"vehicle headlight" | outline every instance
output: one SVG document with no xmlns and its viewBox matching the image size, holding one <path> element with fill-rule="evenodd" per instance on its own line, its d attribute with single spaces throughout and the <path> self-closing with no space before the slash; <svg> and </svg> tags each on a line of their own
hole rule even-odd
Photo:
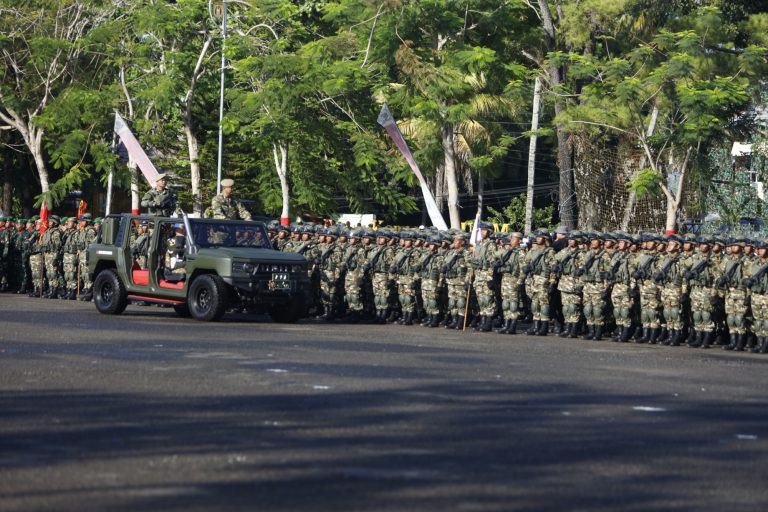
<svg viewBox="0 0 768 512">
<path fill-rule="evenodd" d="M 232 268 L 234 273 L 245 273 L 249 274 L 253 272 L 254 268 L 253 264 L 245 262 L 233 262 Z"/>
</svg>

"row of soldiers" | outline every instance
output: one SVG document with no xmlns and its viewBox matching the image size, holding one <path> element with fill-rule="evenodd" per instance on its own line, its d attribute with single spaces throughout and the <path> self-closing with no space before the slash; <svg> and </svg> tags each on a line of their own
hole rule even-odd
<svg viewBox="0 0 768 512">
<path fill-rule="evenodd" d="M 87 270 L 87 246 L 96 240 L 101 218 L 93 219 L 89 213 L 77 217 L 61 218 L 52 214 L 44 221 L 37 216 L 28 219 L 22 218 L 0 217 L 0 291 L 27 294 L 32 297 L 56 298 L 74 300 L 79 296 L 81 300 L 92 300 L 92 287 Z M 43 221 L 47 229 L 41 230 Z"/>
<path fill-rule="evenodd" d="M 468 233 L 461 231 L 404 230 L 398 232 L 382 229 L 271 225 L 269 231 L 276 249 L 303 254 L 308 259 L 317 307 L 328 321 L 343 315 L 352 322 L 371 317 L 377 322 L 394 322 L 409 325 L 420 321 L 424 326 L 463 329 L 470 323 L 477 331 L 516 334 L 520 318 L 530 315 L 532 322 L 527 334 L 543 336 L 556 331 L 558 336 L 599 340 L 609 334 L 614 341 L 708 348 L 719 342 L 727 350 L 768 352 L 768 243 L 742 238 L 721 239 L 714 237 L 639 235 L 571 232 L 554 243 L 548 231 L 536 230 L 528 246 L 522 233 L 494 233 L 492 226 L 481 222 L 479 242 L 470 247 Z"/>
</svg>

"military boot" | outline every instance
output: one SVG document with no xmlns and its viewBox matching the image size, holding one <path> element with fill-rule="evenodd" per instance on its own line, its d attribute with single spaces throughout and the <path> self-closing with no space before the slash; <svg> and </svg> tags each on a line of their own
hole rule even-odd
<svg viewBox="0 0 768 512">
<path fill-rule="evenodd" d="M 483 315 L 479 317 L 479 321 L 475 323 L 473 321 L 472 326 L 475 331 L 480 332 L 485 324 L 486 322 L 487 316 Z"/>
<path fill-rule="evenodd" d="M 766 354 L 768 351 L 768 337 L 762 337 L 763 341 L 759 352 L 761 354 Z"/>
<path fill-rule="evenodd" d="M 32 292 L 27 296 L 31 298 L 36 298 L 40 297 L 40 292 L 39 288 L 33 288 Z"/>
<path fill-rule="evenodd" d="M 486 316 L 483 320 L 480 325 L 480 331 L 483 332 L 490 332 L 492 329 L 493 324 L 493 320 L 490 316 Z"/>
<path fill-rule="evenodd" d="M 700 347 L 703 342 L 704 335 L 704 331 L 694 331 L 694 336 L 692 341 L 688 342 L 688 346 L 692 348 L 696 348 Z"/>
<path fill-rule="evenodd" d="M 626 343 L 628 342 L 631 336 L 632 332 L 632 330 L 631 326 L 624 326 L 623 329 L 621 337 L 619 338 L 619 342 Z"/>
<path fill-rule="evenodd" d="M 592 324 L 588 324 L 587 329 L 587 334 L 582 337 L 582 339 L 586 340 L 590 340 L 594 339 L 595 335 L 595 326 Z"/>
<path fill-rule="evenodd" d="M 511 320 L 509 319 L 505 319 L 501 327 L 494 331 L 500 334 L 506 334 L 510 324 L 511 324 Z"/>
<path fill-rule="evenodd" d="M 611 341 L 615 342 L 619 342 L 623 336 L 625 328 L 624 326 L 618 326 L 615 334 L 611 337 Z"/>
<path fill-rule="evenodd" d="M 737 336 L 737 343 L 735 348 L 734 349 L 735 351 L 740 352 L 744 351 L 747 341 L 747 337 L 749 336 L 745 333 L 742 333 Z"/>
<path fill-rule="evenodd" d="M 531 327 L 526 331 L 526 334 L 531 335 L 535 335 L 539 330 L 541 326 L 541 321 L 535 320 L 532 323 Z"/>
<path fill-rule="evenodd" d="M 759 337 L 758 336 L 756 345 L 752 348 L 750 350 L 751 353 L 760 353 L 764 344 L 765 344 L 765 337 Z"/>
<path fill-rule="evenodd" d="M 603 333 L 604 327 L 602 324 L 597 324 L 594 328 L 594 335 L 593 339 L 596 341 L 601 341 Z"/>
<path fill-rule="evenodd" d="M 513 335 L 517 334 L 516 330 L 517 324 L 517 319 L 513 319 L 515 320 L 511 320 L 508 329 L 506 330 L 506 334 L 510 334 Z"/>
<path fill-rule="evenodd" d="M 576 339 L 578 336 L 578 326 L 579 326 L 578 322 L 574 322 L 569 325 L 571 326 L 570 327 L 568 333 L 568 338 L 572 339 Z"/>
<path fill-rule="evenodd" d="M 723 346 L 723 350 L 733 350 L 737 347 L 738 343 L 738 335 L 734 333 L 731 333 L 729 338 L 729 342 L 727 345 Z"/>
<path fill-rule="evenodd" d="M 661 332 L 657 341 L 660 344 L 664 345 L 668 345 L 671 341 L 672 330 L 667 328 L 668 327 L 663 327 Z"/>
<path fill-rule="evenodd" d="M 541 321 L 540 324 L 541 324 L 539 329 L 537 333 L 535 334 L 538 336 L 547 336 L 549 332 L 549 328 L 550 322 L 548 321 Z"/>
<path fill-rule="evenodd" d="M 635 342 L 638 344 L 643 344 L 648 342 L 651 336 L 651 329 L 647 327 L 643 327 L 641 331 L 642 334 L 641 334 L 640 338 L 636 338 Z"/>
<path fill-rule="evenodd" d="M 558 335 L 559 337 L 564 338 L 568 337 L 569 333 L 571 329 L 571 323 L 569 322 L 570 323 L 566 323 L 563 325 L 563 329 Z"/>
<path fill-rule="evenodd" d="M 456 324 L 454 328 L 456 330 L 462 330 L 464 329 L 465 317 L 462 315 L 457 315 Z"/>
<path fill-rule="evenodd" d="M 702 349 L 709 349 L 711 345 L 714 338 L 714 333 L 711 331 L 707 331 L 703 333 L 702 341 L 700 345 L 701 350 Z"/>
<path fill-rule="evenodd" d="M 681 331 L 678 329 L 671 329 L 668 340 L 665 340 L 665 345 L 672 346 L 679 346 L 680 344 Z"/>
<path fill-rule="evenodd" d="M 431 317 L 430 321 L 426 326 L 429 328 L 435 328 L 439 326 L 439 316 L 437 315 L 431 315 Z"/>
<path fill-rule="evenodd" d="M 656 344 L 658 342 L 660 334 L 661 334 L 661 328 L 652 328 L 651 331 L 650 336 L 648 340 L 648 343 L 652 345 Z"/>
</svg>

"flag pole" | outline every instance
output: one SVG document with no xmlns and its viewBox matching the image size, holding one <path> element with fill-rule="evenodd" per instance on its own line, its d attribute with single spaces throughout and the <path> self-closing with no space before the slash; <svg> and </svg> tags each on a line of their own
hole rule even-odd
<svg viewBox="0 0 768 512">
<path fill-rule="evenodd" d="M 225 49 L 227 34 L 227 1 L 223 0 L 222 7 L 222 41 L 221 56 L 220 79 L 220 97 L 218 143 L 217 181 L 216 192 L 218 196 L 221 192 L 222 169 L 223 151 L 223 131 L 222 127 L 224 112 L 225 75 Z"/>
</svg>

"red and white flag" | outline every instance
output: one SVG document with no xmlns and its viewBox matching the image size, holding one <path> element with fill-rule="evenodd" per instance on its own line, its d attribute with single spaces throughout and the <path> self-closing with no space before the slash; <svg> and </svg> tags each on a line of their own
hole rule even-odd
<svg viewBox="0 0 768 512">
<path fill-rule="evenodd" d="M 144 176 L 152 187 L 154 185 L 159 173 L 146 154 L 126 123 L 118 113 L 115 113 L 114 131 L 118 136 L 127 150 L 130 157 L 138 166 Z"/>
<path fill-rule="evenodd" d="M 419 181 L 427 210 L 432 224 L 440 230 L 447 230 L 448 227 L 437 206 L 434 198 L 400 131 L 387 105 L 388 104 L 384 104 L 378 117 L 378 123 L 385 129 L 405 158 Z"/>
</svg>

